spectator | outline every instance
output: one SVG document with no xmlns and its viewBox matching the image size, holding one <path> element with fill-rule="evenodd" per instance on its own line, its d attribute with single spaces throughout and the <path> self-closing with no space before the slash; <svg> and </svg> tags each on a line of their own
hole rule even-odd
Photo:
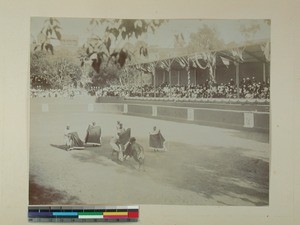
<svg viewBox="0 0 300 225">
<path fill-rule="evenodd" d="M 180 85 L 172 85 L 164 83 L 154 87 L 153 84 L 140 86 L 126 85 L 113 85 L 100 88 L 101 87 L 91 87 L 91 90 L 79 89 L 51 89 L 47 90 L 31 88 L 31 97 L 67 97 L 71 95 L 75 97 L 78 96 L 92 94 L 98 97 L 104 97 L 108 96 L 113 97 L 154 97 L 154 92 L 156 97 L 173 98 L 190 98 L 194 99 L 199 98 L 237 98 L 237 86 L 232 78 L 228 83 L 213 83 L 207 80 L 202 84 Z M 269 83 L 263 82 L 264 83 L 257 82 L 255 78 L 251 79 L 248 77 L 241 80 L 239 91 L 239 98 L 249 98 L 268 99 L 270 96 L 270 92 Z"/>
</svg>

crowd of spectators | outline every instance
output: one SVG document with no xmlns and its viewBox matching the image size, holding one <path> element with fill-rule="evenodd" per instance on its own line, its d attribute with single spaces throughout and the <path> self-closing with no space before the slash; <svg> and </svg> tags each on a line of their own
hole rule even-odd
<svg viewBox="0 0 300 225">
<path fill-rule="evenodd" d="M 76 88 L 68 89 L 45 89 L 38 87 L 36 88 L 31 88 L 31 93 L 30 93 L 32 98 L 39 97 L 67 97 L 71 98 L 77 96 L 88 96 L 89 94 L 87 90 L 83 89 L 74 89 Z"/>
<path fill-rule="evenodd" d="M 219 84 L 208 81 L 202 84 L 180 85 L 170 85 L 166 83 L 157 86 L 149 85 L 140 86 L 126 85 L 113 85 L 105 87 L 92 87 L 88 90 L 82 89 L 67 89 L 63 90 L 55 89 L 44 90 L 40 89 L 31 89 L 31 97 L 70 97 L 86 95 L 92 95 L 98 97 L 112 96 L 119 97 L 153 97 L 186 98 L 235 98 L 260 99 L 270 99 L 270 92 L 269 83 L 261 82 L 257 82 L 254 77 L 252 79 L 248 78 L 243 78 L 239 86 L 239 97 L 238 94 L 238 88 L 232 78 L 228 83 L 221 83 Z"/>
<path fill-rule="evenodd" d="M 246 78 L 242 80 L 239 86 L 239 97 L 238 94 L 238 87 L 232 79 L 226 84 L 222 83 L 218 84 L 207 81 L 202 85 L 198 84 L 184 85 L 169 85 L 164 83 L 155 87 L 153 85 L 135 86 L 111 86 L 99 89 L 95 93 L 97 97 L 104 96 L 113 96 L 136 97 L 160 97 L 183 98 L 234 98 L 263 99 L 270 99 L 270 91 L 269 84 L 264 82 L 256 82 L 254 77 L 253 79 Z"/>
</svg>

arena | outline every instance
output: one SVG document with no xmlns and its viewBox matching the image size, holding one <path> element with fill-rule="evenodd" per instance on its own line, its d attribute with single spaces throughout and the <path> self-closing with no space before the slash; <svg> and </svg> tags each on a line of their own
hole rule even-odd
<svg viewBox="0 0 300 225">
<path fill-rule="evenodd" d="M 173 205 L 229 205 L 234 206 L 269 205 L 269 179 L 270 147 L 269 141 L 270 113 L 270 45 L 270 20 L 242 21 L 205 20 L 81 19 L 81 25 L 72 18 L 33 18 L 32 33 L 37 35 L 32 38 L 30 57 L 30 160 L 29 201 L 30 205 L 92 204 L 113 205 L 146 204 Z M 84 146 L 91 128 L 95 129 L 96 143 L 102 137 L 101 146 Z M 71 27 L 74 41 L 65 42 L 63 30 Z M 236 40 L 232 36 L 228 39 L 229 30 L 242 36 Z M 242 29 L 255 23 L 256 31 Z M 224 34 L 214 26 L 227 27 Z M 125 143 L 122 138 L 129 127 Z M 126 158 L 127 149 L 133 158 Z M 137 145 L 135 155 L 130 152 Z M 261 37 L 253 37 L 256 32 L 260 33 Z M 167 35 L 173 29 L 179 32 Z M 192 30 L 186 31 L 187 26 Z M 82 32 L 87 28 L 87 33 Z"/>
<path fill-rule="evenodd" d="M 269 133 L 250 129 L 233 129 L 207 126 L 191 121 L 185 121 L 172 118 L 167 119 L 139 114 L 133 115 L 120 110 L 113 110 L 112 104 L 94 104 L 93 108 L 89 107 L 88 100 L 83 104 L 74 99 L 67 99 L 62 102 L 48 98 L 31 99 L 30 137 L 30 162 L 29 201 L 30 205 L 39 204 L 119 204 L 151 204 L 174 205 L 231 205 L 235 206 L 250 205 L 269 205 L 269 164 L 270 154 Z M 114 134 L 117 121 L 122 121 L 125 128 L 131 128 L 132 134 L 145 149 L 145 159 L 144 170 L 138 170 L 138 164 L 131 158 L 120 163 L 113 154 L 109 141 Z M 64 129 L 67 124 L 83 139 L 88 125 L 94 120 L 102 129 L 102 147 L 87 147 L 83 150 L 65 151 L 58 147 L 64 144 Z M 149 133 L 153 126 L 159 127 L 167 142 L 168 151 L 155 152 L 149 149 Z"/>
</svg>

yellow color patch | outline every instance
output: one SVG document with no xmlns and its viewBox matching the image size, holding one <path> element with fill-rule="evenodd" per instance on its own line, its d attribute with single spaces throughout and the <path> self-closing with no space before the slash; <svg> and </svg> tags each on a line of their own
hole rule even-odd
<svg viewBox="0 0 300 225">
<path fill-rule="evenodd" d="M 127 216 L 128 214 L 128 212 L 103 212 L 103 216 Z"/>
</svg>

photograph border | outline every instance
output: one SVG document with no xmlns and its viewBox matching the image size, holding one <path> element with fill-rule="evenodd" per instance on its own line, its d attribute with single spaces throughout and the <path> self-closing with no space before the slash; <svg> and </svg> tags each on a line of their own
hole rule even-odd
<svg viewBox="0 0 300 225">
<path fill-rule="evenodd" d="M 240 224 L 241 220 L 245 224 L 297 224 L 300 218 L 299 213 L 299 190 L 300 184 L 298 176 L 299 166 L 296 162 L 300 155 L 295 150 L 300 143 L 295 130 L 299 129 L 298 102 L 300 77 L 299 72 L 299 66 L 295 64 L 299 58 L 299 41 L 298 37 L 300 33 L 298 15 L 299 2 L 295 0 L 290 0 L 283 2 L 276 2 L 268 0 L 262 2 L 257 0 L 250 1 L 231 1 L 225 4 L 219 0 L 215 0 L 202 6 L 201 2 L 194 1 L 188 6 L 183 1 L 167 1 L 163 3 L 156 1 L 145 1 L 143 10 L 135 11 L 134 17 L 157 17 L 180 18 L 184 17 L 193 18 L 200 16 L 210 18 L 216 17 L 237 18 L 266 18 L 272 20 L 272 60 L 271 71 L 272 75 L 271 84 L 271 145 L 272 149 L 270 179 L 270 206 L 257 208 L 245 207 L 222 208 L 216 207 L 185 207 L 177 206 L 171 207 L 165 206 L 141 205 L 142 213 L 140 224 L 171 224 L 178 223 L 193 224 L 201 222 L 207 224 Z M 88 6 L 86 2 L 74 1 L 65 1 L 63 7 L 59 1 L 40 2 L 36 0 L 31 0 L 27 2 L 4 2 L 1 8 L 1 16 L 6 22 L 3 27 L 5 31 L 2 44 L 6 47 L 4 52 L 13 52 L 4 57 L 1 66 L 5 72 L 1 86 L 1 102 L 4 106 L 1 110 L 2 119 L 1 126 L 1 193 L 1 212 L 7 216 L 0 219 L 7 224 L 24 224 L 27 219 L 26 215 L 28 191 L 27 183 L 28 179 L 28 100 L 27 96 L 28 84 L 27 78 L 24 73 L 29 74 L 29 25 L 30 17 L 35 15 L 52 16 L 52 15 L 74 17 L 96 17 L 102 12 L 101 17 L 114 17 L 129 18 L 133 17 L 133 12 L 120 9 L 119 2 L 93 1 Z M 10 127 L 17 121 L 20 128 L 19 142 L 15 143 L 15 130 Z M 128 1 L 126 8 L 136 7 L 140 1 Z M 182 218 L 183 213 L 188 214 L 189 218 Z M 100 6 L 107 5 L 109 9 L 104 9 Z M 15 172 L 15 176 L 11 176 L 11 171 Z M 114 10 L 119 8 L 119 12 Z"/>
</svg>

